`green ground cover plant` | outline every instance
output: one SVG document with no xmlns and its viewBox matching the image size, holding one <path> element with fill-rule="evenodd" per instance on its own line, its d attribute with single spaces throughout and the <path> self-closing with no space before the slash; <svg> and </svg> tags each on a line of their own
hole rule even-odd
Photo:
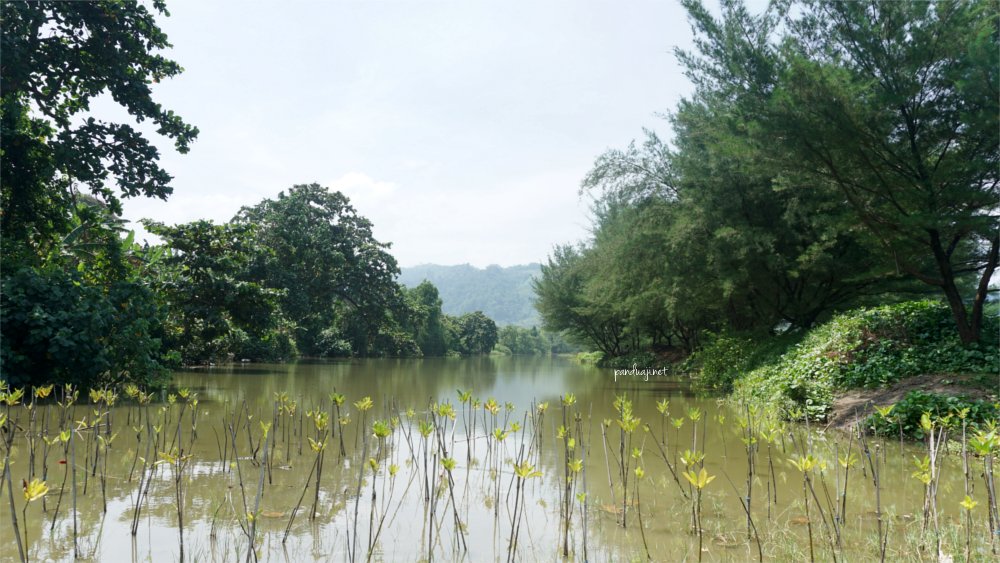
<svg viewBox="0 0 1000 563">
<path fill-rule="evenodd" d="M 757 367 L 734 383 L 736 397 L 759 401 L 774 401 L 786 414 L 802 408 L 813 419 L 821 419 L 828 413 L 836 391 L 860 387 L 875 388 L 893 383 L 907 377 L 923 374 L 995 374 L 998 370 L 998 348 L 996 342 L 988 339 L 967 345 L 963 344 L 950 325 L 949 310 L 943 303 L 932 301 L 916 301 L 859 309 L 841 314 L 813 330 L 776 360 Z M 997 318 L 989 316 L 984 334 L 997 334 Z"/>
</svg>

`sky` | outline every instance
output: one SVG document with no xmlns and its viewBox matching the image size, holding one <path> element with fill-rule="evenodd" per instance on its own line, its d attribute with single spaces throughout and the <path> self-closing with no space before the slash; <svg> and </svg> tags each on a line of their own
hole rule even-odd
<svg viewBox="0 0 1000 563">
<path fill-rule="evenodd" d="M 510 265 L 544 261 L 554 246 L 588 238 L 588 201 L 578 193 L 581 180 L 601 152 L 625 146 L 647 127 L 666 135 L 668 127 L 662 116 L 693 90 L 673 55 L 674 47 L 690 48 L 692 34 L 681 5 L 672 1 L 543 2 L 425 1 L 393 2 L 210 1 L 168 0 L 169 17 L 158 19 L 174 47 L 165 53 L 186 69 L 181 75 L 156 85 L 153 98 L 201 130 L 188 155 L 177 155 L 169 141 L 160 141 L 163 167 L 174 176 L 174 192 L 168 200 L 130 199 L 125 202 L 125 219 L 153 218 L 170 224 L 202 219 L 226 222 L 243 206 L 255 204 L 295 185 L 315 182 L 344 192 L 358 211 L 373 222 L 375 238 L 388 243 L 400 266 L 435 264 Z"/>
</svg>

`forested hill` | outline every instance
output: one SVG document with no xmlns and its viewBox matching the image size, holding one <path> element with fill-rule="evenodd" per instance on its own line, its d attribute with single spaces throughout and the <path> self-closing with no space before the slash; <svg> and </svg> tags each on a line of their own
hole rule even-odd
<svg viewBox="0 0 1000 563">
<path fill-rule="evenodd" d="M 533 304 L 532 279 L 540 273 L 540 264 L 533 263 L 506 267 L 492 265 L 482 270 L 468 264 L 449 266 L 427 264 L 402 268 L 398 281 L 407 287 L 414 287 L 426 279 L 437 287 L 443 303 L 442 311 L 452 316 L 480 310 L 499 325 L 540 326 L 540 320 Z"/>
</svg>

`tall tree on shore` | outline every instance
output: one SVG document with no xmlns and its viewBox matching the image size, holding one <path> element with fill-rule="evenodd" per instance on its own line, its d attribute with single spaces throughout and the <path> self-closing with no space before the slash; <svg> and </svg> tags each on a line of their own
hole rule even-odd
<svg viewBox="0 0 1000 563">
<path fill-rule="evenodd" d="M 593 301 L 593 293 L 588 292 L 588 283 L 592 278 L 593 270 L 586 254 L 587 249 L 567 245 L 554 248 L 553 254 L 541 268 L 541 276 L 533 281 L 533 285 L 536 296 L 536 306 L 543 320 L 543 326 L 546 330 L 563 333 L 574 342 L 595 348 L 610 356 L 620 355 L 623 351 L 626 321 L 618 312 Z"/>
<path fill-rule="evenodd" d="M 284 314 L 297 325 L 296 342 L 304 354 L 316 354 L 321 333 L 349 314 L 355 339 L 371 342 L 380 329 L 385 312 L 398 298 L 398 287 L 394 279 L 398 272 L 396 261 L 388 252 L 388 246 L 374 239 L 371 222 L 357 213 L 344 195 L 316 184 L 294 186 L 274 199 L 267 199 L 252 207 L 244 207 L 233 220 L 238 224 L 255 225 L 255 242 L 268 251 L 255 254 L 249 269 L 251 278 L 262 280 L 267 287 L 285 291 L 280 303 Z"/>
<path fill-rule="evenodd" d="M 962 340 L 968 344 L 979 339 L 988 284 L 1000 260 L 1000 216 L 998 212 L 1000 150 L 1000 11 L 997 0 L 961 0 L 878 2 L 869 3 L 810 0 L 777 3 L 765 16 L 751 18 L 740 0 L 725 0 L 721 21 L 714 18 L 698 0 L 684 0 L 697 36 L 697 52 L 681 57 L 699 90 L 734 100 L 753 110 L 744 123 L 756 159 L 776 165 L 786 177 L 798 179 L 807 190 L 835 189 L 856 218 L 878 241 L 898 271 L 941 290 L 949 305 Z"/>
<path fill-rule="evenodd" d="M 490 353 L 498 341 L 498 330 L 495 322 L 480 311 L 476 311 L 457 317 L 446 317 L 446 323 L 450 324 L 452 344 L 455 350 L 463 355 L 480 355 Z"/>
<path fill-rule="evenodd" d="M 150 283 L 168 304 L 166 343 L 170 350 L 178 352 L 184 365 L 226 360 L 228 355 L 240 352 L 240 337 L 257 341 L 279 337 L 273 331 L 281 320 L 277 303 L 281 292 L 264 288 L 258 281 L 247 279 L 247 266 L 254 253 L 252 246 L 252 226 L 227 224 L 217 225 L 205 220 L 170 226 L 146 220 L 146 229 L 163 240 L 162 255 L 153 268 Z M 276 357 L 252 357 L 253 360 L 272 360 Z M 240 354 L 243 359 L 250 354 Z"/>
<path fill-rule="evenodd" d="M 168 15 L 163 0 L 144 4 L 134 1 L 0 1 L 0 219 L 3 266 L 0 287 L 0 363 L 10 383 L 71 382 L 82 385 L 114 385 L 125 380 L 151 385 L 162 383 L 161 346 L 163 307 L 147 283 L 142 253 L 130 236 L 122 237 L 121 198 L 169 196 L 171 177 L 159 164 L 160 152 L 135 124 L 149 121 L 184 154 L 199 131 L 153 100 L 153 84 L 181 73 L 181 66 L 158 53 L 170 46 L 156 19 Z M 105 121 L 91 114 L 90 103 L 99 97 L 109 98 L 132 116 L 132 123 Z"/>
<path fill-rule="evenodd" d="M 802 3 L 807 10 L 789 21 L 795 36 L 787 42 L 788 64 L 775 97 L 768 128 L 784 149 L 778 156 L 786 166 L 837 186 L 864 225 L 880 239 L 900 270 L 941 290 L 947 300 L 963 343 L 979 340 L 988 283 L 1000 260 L 1000 135 L 1000 4 L 995 0 L 965 1 L 957 0 L 859 3 L 810 0 Z"/>
<path fill-rule="evenodd" d="M 443 322 L 442 301 L 436 288 L 430 281 L 425 280 L 417 286 L 407 291 L 407 295 L 412 304 L 413 309 L 417 312 L 417 324 L 414 331 L 414 337 L 423 355 L 431 357 L 444 356 L 447 352 L 447 345 L 445 329 Z"/>
<path fill-rule="evenodd" d="M 121 214 L 121 197 L 147 196 L 165 199 L 171 192 L 171 176 L 159 166 L 159 150 L 131 124 L 108 122 L 87 115 L 93 98 L 107 94 L 139 123 L 148 120 L 156 125 L 158 133 L 173 140 L 177 151 L 185 154 L 199 131 L 153 100 L 152 84 L 180 74 L 181 66 L 157 53 L 171 45 L 155 20 L 155 13 L 169 15 L 163 1 L 155 0 L 151 10 L 137 2 L 0 2 L 0 18 L 3 22 L 0 43 L 0 169 L 4 185 L 0 198 L 2 206 L 2 240 L 7 264 L 36 264 L 73 229 L 74 215 L 87 214 L 95 207 L 82 204 L 81 193 L 87 190 L 113 214 Z M 106 224 L 86 216 L 81 224 L 96 229 Z"/>
</svg>

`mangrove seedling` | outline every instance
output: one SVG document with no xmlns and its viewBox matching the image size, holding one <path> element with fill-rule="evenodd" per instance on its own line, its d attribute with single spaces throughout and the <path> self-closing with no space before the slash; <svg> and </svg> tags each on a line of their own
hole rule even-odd
<svg viewBox="0 0 1000 563">
<path fill-rule="evenodd" d="M 688 471 L 683 474 L 695 489 L 694 504 L 696 519 L 696 528 L 699 540 L 698 551 L 698 561 L 702 561 L 703 545 L 703 532 L 701 520 L 701 513 L 702 495 L 703 489 L 715 479 L 715 476 L 709 474 L 703 466 L 697 475 L 693 469 Z"/>
</svg>

